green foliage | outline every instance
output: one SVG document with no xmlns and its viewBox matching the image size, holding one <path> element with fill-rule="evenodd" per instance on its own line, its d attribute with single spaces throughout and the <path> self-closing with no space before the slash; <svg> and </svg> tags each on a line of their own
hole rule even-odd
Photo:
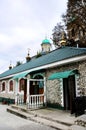
<svg viewBox="0 0 86 130">
<path fill-rule="evenodd" d="M 42 56 L 41 52 L 37 52 L 36 58 L 40 57 L 41 56 Z"/>
<path fill-rule="evenodd" d="M 22 64 L 22 62 L 21 61 L 17 61 L 16 64 L 16 66 L 18 66 Z"/>
</svg>

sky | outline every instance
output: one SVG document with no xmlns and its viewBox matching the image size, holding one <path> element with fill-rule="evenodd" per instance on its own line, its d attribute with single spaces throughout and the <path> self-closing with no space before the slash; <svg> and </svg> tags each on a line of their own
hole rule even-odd
<svg viewBox="0 0 86 130">
<path fill-rule="evenodd" d="M 57 22 L 61 22 L 61 15 L 66 12 L 66 8 L 67 0 L 0 0 L 0 47 L 0 73 L 4 72 L 5 71 L 7 70 L 11 62 L 12 66 L 15 66 L 17 61 L 21 61 L 23 64 L 25 61 L 25 56 L 26 58 L 28 51 L 28 47 L 30 51 L 30 56 L 36 55 L 38 50 L 39 52 L 41 49 L 41 45 L 42 41 L 45 39 L 46 36 L 49 40 L 52 36 L 52 31 Z M 51 39 L 50 42 L 52 43 Z"/>
</svg>

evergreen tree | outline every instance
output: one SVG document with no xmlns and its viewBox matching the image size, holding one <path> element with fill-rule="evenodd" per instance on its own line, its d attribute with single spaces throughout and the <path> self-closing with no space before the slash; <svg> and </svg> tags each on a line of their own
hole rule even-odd
<svg viewBox="0 0 86 130">
<path fill-rule="evenodd" d="M 79 38 L 80 46 L 85 47 L 86 47 L 86 0 L 68 0 L 67 7 L 67 11 L 66 15 L 63 15 L 63 19 L 67 27 L 67 31 L 68 30 L 72 28 L 75 30 L 72 30 L 72 34 L 74 35 L 74 33 L 79 33 L 77 34 Z M 68 31 L 68 34 L 69 38 L 71 37 L 69 35 L 70 35 Z M 71 40 L 73 40 L 73 39 L 69 39 Z"/>
</svg>

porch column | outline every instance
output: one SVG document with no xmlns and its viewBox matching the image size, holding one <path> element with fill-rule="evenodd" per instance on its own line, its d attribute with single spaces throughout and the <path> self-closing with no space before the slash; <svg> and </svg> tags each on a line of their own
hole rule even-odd
<svg viewBox="0 0 86 130">
<path fill-rule="evenodd" d="M 64 96 L 63 92 L 64 94 L 63 85 L 63 79 L 61 78 L 59 79 L 60 83 L 61 95 L 61 104 L 63 108 L 64 106 Z"/>
<path fill-rule="evenodd" d="M 18 102 L 18 79 L 16 79 L 15 82 L 16 82 L 15 87 L 15 103 L 17 106 Z"/>
<path fill-rule="evenodd" d="M 26 104 L 27 102 L 27 109 L 28 107 L 29 102 L 29 98 L 30 92 L 29 94 L 30 88 L 30 79 L 27 79 L 27 99 Z"/>
<path fill-rule="evenodd" d="M 46 77 L 44 77 L 44 105 L 46 106 L 47 105 L 46 100 Z"/>
</svg>

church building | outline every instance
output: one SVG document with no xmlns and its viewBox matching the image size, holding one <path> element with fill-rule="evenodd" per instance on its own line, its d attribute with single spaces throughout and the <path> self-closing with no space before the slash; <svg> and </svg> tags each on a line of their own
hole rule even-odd
<svg viewBox="0 0 86 130">
<path fill-rule="evenodd" d="M 18 105 L 26 105 L 27 110 L 28 109 L 32 109 L 50 106 L 51 107 L 55 107 L 56 109 L 69 110 L 71 114 L 74 113 L 74 98 L 82 96 L 86 96 L 86 48 L 69 47 L 64 45 L 52 51 L 51 50 L 51 44 L 50 42 L 47 38 L 42 41 L 41 46 L 42 49 L 41 54 L 39 57 L 34 56 L 34 58 L 30 58 L 29 52 L 26 58 L 26 63 L 20 65 L 13 68 L 10 65 L 9 69 L 1 74 L 0 75 L 0 101 L 3 103 L 7 103 L 9 99 L 9 102 Z"/>
</svg>

